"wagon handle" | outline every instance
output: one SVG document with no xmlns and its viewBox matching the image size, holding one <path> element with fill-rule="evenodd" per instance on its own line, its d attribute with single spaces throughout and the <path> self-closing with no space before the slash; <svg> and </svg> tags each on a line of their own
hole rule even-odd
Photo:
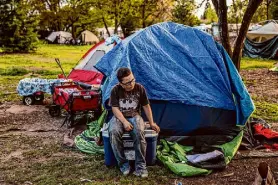
<svg viewBox="0 0 278 185">
<path fill-rule="evenodd" d="M 66 79 L 67 79 L 67 77 L 61 65 L 59 58 L 55 58 L 55 60 L 57 64 L 60 68 L 61 69 L 63 74 Z"/>
</svg>

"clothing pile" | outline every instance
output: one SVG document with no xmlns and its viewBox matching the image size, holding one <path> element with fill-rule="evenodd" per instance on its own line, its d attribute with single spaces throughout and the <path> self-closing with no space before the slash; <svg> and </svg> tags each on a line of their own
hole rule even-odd
<svg viewBox="0 0 278 185">
<path fill-rule="evenodd" d="M 252 118 L 247 124 L 246 127 L 244 134 L 244 137 L 242 142 L 241 147 L 245 149 L 260 148 L 265 148 L 269 149 L 278 150 L 278 132 L 271 129 L 269 124 L 267 124 L 265 120 Z"/>
</svg>

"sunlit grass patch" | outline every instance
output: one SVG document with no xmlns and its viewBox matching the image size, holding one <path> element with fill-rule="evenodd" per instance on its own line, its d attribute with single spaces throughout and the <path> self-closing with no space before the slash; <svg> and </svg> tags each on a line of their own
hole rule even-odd
<svg viewBox="0 0 278 185">
<path fill-rule="evenodd" d="M 273 122 L 277 122 L 278 120 L 278 105 L 274 103 L 270 103 L 265 101 L 260 100 L 254 100 L 254 98 L 253 98 L 256 109 L 252 116 L 253 117 L 257 118 L 261 118 L 267 121 Z"/>
<path fill-rule="evenodd" d="M 241 63 L 241 69 L 253 69 L 264 68 L 268 68 L 268 69 L 273 67 L 276 62 L 277 64 L 277 61 L 273 60 L 265 59 L 255 58 L 257 59 L 247 58 L 242 58 Z"/>
<path fill-rule="evenodd" d="M 27 70 L 28 72 L 32 72 L 34 73 L 38 71 L 49 71 L 47 75 L 55 73 L 61 73 L 61 70 L 55 62 L 55 58 L 59 58 L 60 61 L 65 72 L 67 73 L 77 64 L 80 59 L 87 51 L 91 46 L 87 45 L 85 46 L 76 46 L 56 45 L 40 44 L 38 49 L 35 53 L 23 54 L 5 54 L 1 55 L 0 60 L 0 68 L 3 70 L 1 71 L 13 68 L 18 68 Z M 11 73 L 7 73 L 8 76 Z"/>
</svg>

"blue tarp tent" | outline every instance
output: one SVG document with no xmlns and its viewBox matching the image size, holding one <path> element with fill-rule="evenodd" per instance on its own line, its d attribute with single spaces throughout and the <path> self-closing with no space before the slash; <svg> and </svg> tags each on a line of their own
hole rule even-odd
<svg viewBox="0 0 278 185">
<path fill-rule="evenodd" d="M 137 32 L 128 37 L 118 44 L 99 61 L 95 67 L 106 76 L 106 80 L 103 86 L 103 102 L 106 108 L 112 87 L 118 83 L 116 76 L 117 70 L 121 67 L 129 67 L 132 71 L 137 81 L 145 87 L 150 100 L 155 122 L 161 127 L 163 133 L 169 135 L 186 135 L 191 134 L 201 128 L 216 130 L 223 131 L 221 130 L 232 128 L 238 125 L 244 125 L 248 118 L 254 110 L 254 105 L 240 77 L 231 60 L 224 49 L 214 41 L 212 37 L 206 33 L 194 28 L 170 22 L 166 22 L 153 25 Z"/>
</svg>

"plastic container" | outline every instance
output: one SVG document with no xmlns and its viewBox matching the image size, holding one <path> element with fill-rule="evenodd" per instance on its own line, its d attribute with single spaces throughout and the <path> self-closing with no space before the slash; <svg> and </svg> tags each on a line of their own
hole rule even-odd
<svg viewBox="0 0 278 185">
<path fill-rule="evenodd" d="M 156 153 L 157 139 L 158 135 L 154 130 L 146 129 L 145 132 L 145 137 L 147 145 L 146 154 L 146 164 L 149 165 L 154 165 L 156 161 Z M 109 137 L 108 130 L 104 130 L 106 131 L 102 131 L 103 141 L 104 141 L 105 159 L 105 165 L 108 166 L 113 166 L 117 164 L 112 148 L 110 142 Z M 124 133 L 123 138 L 124 152 L 127 159 L 131 161 L 136 159 L 135 158 L 135 153 L 133 145 L 133 141 L 132 138 L 129 133 Z"/>
</svg>

